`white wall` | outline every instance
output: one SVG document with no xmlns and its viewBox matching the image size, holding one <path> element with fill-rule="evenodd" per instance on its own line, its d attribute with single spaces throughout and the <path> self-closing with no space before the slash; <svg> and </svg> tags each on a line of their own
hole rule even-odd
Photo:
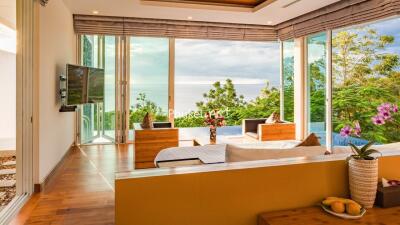
<svg viewBox="0 0 400 225">
<path fill-rule="evenodd" d="M 72 14 L 61 0 L 49 1 L 46 7 L 40 7 L 39 30 L 40 28 L 39 39 L 39 121 L 39 182 L 42 183 L 46 177 L 58 163 L 74 141 L 74 133 L 75 113 L 59 113 L 60 101 L 58 92 L 59 88 L 58 78 L 61 73 L 65 73 L 65 65 L 68 63 L 75 63 L 76 51 L 76 36 L 74 35 Z"/>
<path fill-rule="evenodd" d="M 13 53 L 2 51 L 0 49 L 0 66 L 1 70 L 0 77 L 0 143 L 2 139 L 15 139 L 16 135 L 16 55 Z"/>
</svg>

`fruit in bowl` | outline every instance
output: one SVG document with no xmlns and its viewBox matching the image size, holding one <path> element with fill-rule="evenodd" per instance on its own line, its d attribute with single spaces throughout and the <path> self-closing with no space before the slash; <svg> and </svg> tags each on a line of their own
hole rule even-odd
<svg viewBox="0 0 400 225">
<path fill-rule="evenodd" d="M 346 205 L 346 212 L 351 215 L 354 216 L 360 215 L 361 213 L 361 206 L 359 204 L 355 203 L 350 203 Z"/>
<path fill-rule="evenodd" d="M 356 219 L 362 217 L 366 211 L 362 207 L 362 206 L 353 200 L 349 199 L 334 197 L 329 197 L 322 201 L 322 208 L 329 213 L 333 215 L 348 219 Z"/>
<path fill-rule="evenodd" d="M 332 202 L 330 206 L 332 210 L 333 211 L 337 213 L 344 213 L 346 209 L 345 207 L 346 207 L 344 203 L 340 201 L 336 201 Z"/>
</svg>

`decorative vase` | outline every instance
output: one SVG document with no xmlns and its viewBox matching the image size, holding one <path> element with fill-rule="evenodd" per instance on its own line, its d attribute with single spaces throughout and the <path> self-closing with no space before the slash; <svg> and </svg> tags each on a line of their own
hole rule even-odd
<svg viewBox="0 0 400 225">
<path fill-rule="evenodd" d="M 216 140 L 217 136 L 216 138 L 217 131 L 216 127 L 210 127 L 210 144 L 216 144 Z"/>
<path fill-rule="evenodd" d="M 362 205 L 363 207 L 368 209 L 373 207 L 375 200 L 377 191 L 378 179 L 378 159 L 373 160 L 369 160 L 349 159 L 349 179 L 351 198 L 355 201 Z"/>
</svg>

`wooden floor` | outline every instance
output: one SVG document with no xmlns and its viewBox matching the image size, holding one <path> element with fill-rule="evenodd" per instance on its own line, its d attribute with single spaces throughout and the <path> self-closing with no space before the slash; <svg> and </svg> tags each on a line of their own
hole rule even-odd
<svg viewBox="0 0 400 225">
<path fill-rule="evenodd" d="M 51 180 L 42 192 L 34 195 L 21 211 L 11 224 L 48 224 L 81 225 L 114 224 L 114 172 L 130 171 L 134 169 L 133 154 L 133 145 L 120 145 L 118 146 L 112 145 L 87 146 L 80 148 L 73 148 L 57 170 Z"/>
</svg>

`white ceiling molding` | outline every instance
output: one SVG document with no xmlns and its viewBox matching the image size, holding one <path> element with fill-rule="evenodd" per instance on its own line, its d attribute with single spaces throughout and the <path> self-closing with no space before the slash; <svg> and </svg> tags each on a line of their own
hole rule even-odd
<svg viewBox="0 0 400 225">
<path fill-rule="evenodd" d="M 285 21 L 295 18 L 304 14 L 318 9 L 339 1 L 340 0 L 302 0 L 286 8 L 281 7 L 293 2 L 295 0 L 277 0 L 263 8 L 261 3 L 258 10 L 235 7 L 230 7 L 231 9 L 227 11 L 227 7 L 214 7 L 199 5 L 194 8 L 183 7 L 178 4 L 166 4 L 162 6 L 151 4 L 147 0 L 145 5 L 143 0 L 63 0 L 73 14 L 107 16 L 126 17 L 161 19 L 180 20 L 188 20 L 188 17 L 192 21 L 230 23 L 264 25 L 276 25 Z M 97 14 L 93 13 L 96 10 Z"/>
</svg>

